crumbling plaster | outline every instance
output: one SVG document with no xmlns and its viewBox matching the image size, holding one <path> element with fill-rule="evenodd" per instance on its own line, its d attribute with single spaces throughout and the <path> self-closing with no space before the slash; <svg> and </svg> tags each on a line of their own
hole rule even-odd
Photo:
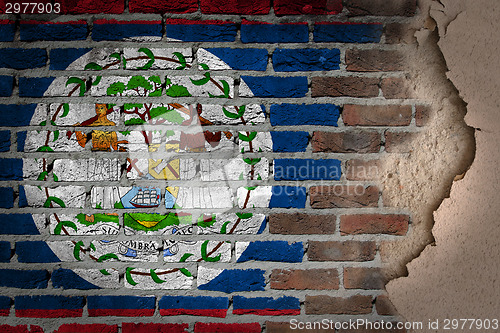
<svg viewBox="0 0 500 333">
<path fill-rule="evenodd" d="M 499 225 L 500 201 L 498 194 L 500 190 L 498 166 L 500 159 L 500 95 L 500 63 L 499 59 L 500 37 L 500 7 L 497 0 L 443 0 L 439 1 L 421 1 L 420 6 L 423 13 L 427 13 L 436 22 L 439 33 L 438 45 L 448 68 L 447 77 L 457 89 L 466 106 L 465 122 L 475 129 L 475 152 L 474 161 L 463 178 L 453 183 L 449 197 L 443 201 L 434 213 L 434 225 L 432 229 L 433 243 L 429 245 L 413 260 L 407 265 L 408 275 L 388 282 L 387 289 L 391 300 L 401 315 L 408 321 L 422 321 L 426 323 L 429 319 L 464 318 L 499 319 L 500 307 L 500 229 Z M 426 28 L 415 34 L 422 39 L 431 34 L 432 24 L 426 24 Z"/>
</svg>

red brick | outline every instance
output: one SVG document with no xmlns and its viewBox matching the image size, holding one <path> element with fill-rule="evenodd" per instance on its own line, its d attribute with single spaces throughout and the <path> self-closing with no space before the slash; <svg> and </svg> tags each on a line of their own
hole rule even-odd
<svg viewBox="0 0 500 333">
<path fill-rule="evenodd" d="M 324 290 L 339 289 L 339 279 L 337 269 L 320 269 L 298 270 L 275 269 L 272 272 L 270 279 L 271 289 L 289 289 L 304 290 L 308 289 L 315 290 Z"/>
<path fill-rule="evenodd" d="M 370 186 L 366 187 L 362 185 L 334 185 L 332 186 L 314 186 L 310 188 L 310 203 L 312 208 L 353 208 L 374 207 L 378 207 L 379 189 L 375 186 Z"/>
<path fill-rule="evenodd" d="M 362 98 L 363 97 L 377 97 L 379 94 L 379 78 L 345 77 L 312 77 L 312 96 L 315 97 L 329 96 L 336 97 L 345 96 Z"/>
<path fill-rule="evenodd" d="M 252 15 L 257 14 L 268 14 L 270 10 L 270 0 L 227 0 L 223 1 L 217 0 L 201 0 L 200 6 L 202 13 L 209 14 L 248 14 Z"/>
<path fill-rule="evenodd" d="M 341 242 L 337 241 L 310 241 L 307 253 L 309 261 L 370 261 L 374 259 L 377 250 L 375 242 L 367 241 L 345 241 Z"/>
<path fill-rule="evenodd" d="M 342 235 L 353 234 L 381 234 L 404 235 L 408 232 L 409 219 L 409 215 L 383 214 L 358 214 L 356 215 L 345 215 L 341 216 L 340 229 Z"/>
<path fill-rule="evenodd" d="M 416 107 L 416 115 L 415 113 L 416 126 L 420 127 L 428 125 L 430 120 L 431 113 L 431 109 L 429 106 L 419 105 L 417 106 Z"/>
<path fill-rule="evenodd" d="M 396 309 L 390 300 L 388 296 L 384 295 L 379 295 L 376 299 L 375 305 L 377 313 L 380 315 L 394 316 L 398 315 L 398 313 Z"/>
<path fill-rule="evenodd" d="M 383 95 L 386 99 L 403 99 L 414 98 L 414 94 L 413 90 L 410 86 L 410 83 L 408 79 L 400 78 L 384 78 L 381 82 L 381 87 Z"/>
<path fill-rule="evenodd" d="M 146 323 L 122 323 L 122 333 L 160 333 L 164 332 L 175 333 L 183 333 L 188 332 L 189 324 L 168 324 Z"/>
<path fill-rule="evenodd" d="M 310 315 L 319 314 L 317 315 L 326 314 L 353 314 L 351 315 L 370 314 L 372 311 L 372 297 L 368 296 L 356 295 L 348 298 L 334 297 L 324 295 L 314 296 L 306 295 L 305 304 L 305 308 L 306 314 Z"/>
<path fill-rule="evenodd" d="M 381 173 L 381 167 L 380 160 L 366 160 L 355 159 L 347 161 L 346 173 L 345 174 L 347 179 L 350 180 L 366 181 L 367 180 L 374 180 L 378 179 Z"/>
<path fill-rule="evenodd" d="M 342 113 L 342 117 L 345 125 L 350 126 L 406 126 L 410 124 L 412 115 L 411 106 L 407 105 L 345 105 Z"/>
<path fill-rule="evenodd" d="M 344 0 L 344 5 L 348 10 L 350 16 L 371 15 L 369 16 L 413 16 L 416 12 L 416 0 L 400 0 L 396 1 L 378 0 Z"/>
<path fill-rule="evenodd" d="M 346 50 L 346 63 L 348 71 L 363 72 L 393 71 L 401 71 L 405 69 L 406 65 L 405 57 L 401 52 L 393 50 L 365 49 L 365 50 L 356 49 Z"/>
<path fill-rule="evenodd" d="M 63 324 L 53 333 L 111 333 L 118 333 L 118 325 L 94 324 Z"/>
<path fill-rule="evenodd" d="M 333 333 L 332 329 L 323 329 L 319 328 L 318 323 L 311 323 L 311 325 L 317 325 L 310 328 L 310 329 L 304 327 L 303 329 L 299 327 L 292 329 L 290 322 L 272 322 L 266 321 L 266 328 L 265 332 L 268 333 Z M 306 323 L 303 324 L 306 325 Z"/>
<path fill-rule="evenodd" d="M 195 324 L 194 331 L 196 333 L 210 333 L 214 332 L 221 333 L 231 333 L 235 332 L 246 333 L 261 333 L 261 327 L 259 323 L 203 323 L 199 322 Z"/>
<path fill-rule="evenodd" d="M 407 24 L 395 23 L 389 23 L 385 25 L 384 30 L 385 39 L 386 43 L 391 44 L 413 44 L 417 41 L 415 35 L 416 29 Z"/>
<path fill-rule="evenodd" d="M 342 10 L 342 0 L 274 0 L 274 11 L 276 15 L 289 15 L 312 14 L 339 14 Z"/>
<path fill-rule="evenodd" d="M 380 151 L 381 141 L 380 134 L 376 132 L 361 131 L 354 132 L 313 132 L 312 144 L 313 152 L 342 153 L 376 153 Z"/>
<path fill-rule="evenodd" d="M 168 1 L 162 0 L 129 0 L 129 11 L 132 13 L 156 13 L 160 14 L 167 13 L 190 13 L 194 12 L 198 10 L 198 5 L 197 0 L 172 0 Z"/>
<path fill-rule="evenodd" d="M 61 9 L 63 14 L 96 14 L 100 13 L 115 14 L 120 14 L 124 12 L 125 4 L 125 0 L 61 0 Z"/>
<path fill-rule="evenodd" d="M 27 325 L 9 326 L 11 325 L 0 325 L 0 332 L 5 333 L 42 333 L 44 332 L 42 328 L 38 326 L 32 325 L 31 324 L 29 330 Z"/>
<path fill-rule="evenodd" d="M 336 221 L 336 215 L 312 215 L 299 213 L 291 214 L 281 213 L 279 214 L 273 214 L 269 216 L 269 231 L 273 234 L 331 234 L 335 233 Z"/>
<path fill-rule="evenodd" d="M 420 133 L 402 132 L 387 132 L 385 135 L 385 150 L 389 153 L 407 153 L 412 151 L 414 146 L 419 143 L 416 139 Z"/>
<path fill-rule="evenodd" d="M 344 287 L 347 289 L 363 289 L 367 290 L 378 289 L 383 289 L 385 285 L 385 280 L 379 268 L 353 267 L 345 267 L 344 270 Z"/>
</svg>

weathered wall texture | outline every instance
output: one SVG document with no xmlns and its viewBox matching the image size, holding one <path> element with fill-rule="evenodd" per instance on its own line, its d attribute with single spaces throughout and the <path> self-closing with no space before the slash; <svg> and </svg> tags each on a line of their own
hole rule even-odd
<svg viewBox="0 0 500 333">
<path fill-rule="evenodd" d="M 466 124 L 475 128 L 476 150 L 474 162 L 463 178 L 453 184 L 449 198 L 445 199 L 434 214 L 435 222 L 432 232 L 436 243 L 428 247 L 408 265 L 409 276 L 391 281 L 387 286 L 390 298 L 402 316 L 409 320 L 426 321 L 430 319 L 441 319 L 440 329 L 427 331 L 443 331 L 443 319 L 477 318 L 490 320 L 498 317 L 500 310 L 500 294 L 499 265 L 500 255 L 498 218 L 500 214 L 498 162 L 500 158 L 500 143 L 499 80 L 500 73 L 499 58 L 500 35 L 499 31 L 500 13 L 497 1 L 441 1 L 432 3 L 430 14 L 437 22 L 439 30 L 439 48 L 443 53 L 448 69 L 447 75 L 456 87 L 467 106 Z"/>
<path fill-rule="evenodd" d="M 289 320 L 316 321 L 326 318 L 339 322 L 354 318 L 390 321 L 399 319 L 383 288 L 389 279 L 406 274 L 405 265 L 440 236 L 432 236 L 433 212 L 447 195 L 454 178 L 466 171 L 474 156 L 473 130 L 462 121 L 467 109 L 446 74 L 446 64 L 437 45 L 438 32 L 444 36 L 446 15 L 434 10 L 439 30 L 429 15 L 430 2 L 402 1 L 337 0 L 249 1 L 63 1 L 60 15 L 33 16 L 2 14 L 0 22 L 0 176 L 1 183 L 0 218 L 0 313 L 6 325 L 17 326 L 17 331 L 91 331 L 248 332 L 288 332 Z M 404 278 L 389 285 L 399 308 L 405 288 L 392 288 Z M 401 313 L 407 320 L 413 312 L 402 307 Z"/>
</svg>

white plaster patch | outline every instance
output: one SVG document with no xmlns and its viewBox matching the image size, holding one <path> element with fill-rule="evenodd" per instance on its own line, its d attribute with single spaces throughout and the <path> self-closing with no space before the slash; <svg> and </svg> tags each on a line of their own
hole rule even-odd
<svg viewBox="0 0 500 333">
<path fill-rule="evenodd" d="M 209 69 L 212 70 L 219 70 L 230 69 L 232 68 L 219 58 L 217 57 L 213 54 L 205 50 L 200 48 L 199 50 L 198 48 L 197 55 L 198 63 L 202 63 L 208 65 Z M 199 68 L 200 70 L 204 70 L 203 69 L 200 65 Z"/>
<path fill-rule="evenodd" d="M 42 159 L 38 159 L 26 158 L 28 159 L 23 159 L 23 177 L 24 179 L 35 180 L 37 179 L 43 170 L 43 161 Z"/>
<path fill-rule="evenodd" d="M 210 181 L 229 180 L 252 179 L 252 166 L 244 161 L 240 156 L 236 158 L 228 159 L 221 159 L 201 160 L 200 163 L 201 181 Z M 257 179 L 259 175 L 264 180 L 268 178 L 269 170 L 269 161 L 263 157 L 260 162 L 254 165 L 253 175 L 253 179 Z"/>
<path fill-rule="evenodd" d="M 113 70 L 121 68 L 121 61 L 114 57 L 109 56 L 115 54 L 120 55 L 120 50 L 116 48 L 104 48 L 96 49 L 91 50 L 87 53 L 82 56 L 77 60 L 69 65 L 65 70 L 85 70 L 85 66 L 89 63 L 96 63 L 100 65 L 104 69 L 109 70 Z"/>
<path fill-rule="evenodd" d="M 197 281 L 197 285 L 198 287 L 209 282 L 216 277 L 225 270 L 223 269 L 217 269 L 207 268 L 203 266 L 199 266 L 198 268 Z"/>
<path fill-rule="evenodd" d="M 54 161 L 53 173 L 57 176 L 59 181 L 118 181 L 120 177 L 120 172 L 121 166 L 118 159 L 61 159 Z"/>
<path fill-rule="evenodd" d="M 56 214 L 50 215 L 49 220 L 50 221 L 49 228 L 51 234 L 66 235 L 96 235 L 113 236 L 119 234 L 120 230 L 119 222 L 119 218 L 117 214 L 107 213 L 109 214 L 93 214 L 76 213 L 72 214 Z M 58 231 L 56 234 L 56 228 Z"/>
<path fill-rule="evenodd" d="M 221 231 L 225 231 L 224 234 L 228 234 L 231 230 L 233 234 L 257 234 L 263 223 L 265 219 L 265 214 L 252 214 L 252 216 L 248 218 L 244 215 L 239 215 L 246 218 L 239 218 L 236 214 L 232 213 L 220 213 L 216 215 L 216 222 L 211 226 L 206 227 L 202 228 L 198 227 L 198 234 L 221 234 Z M 235 224 L 239 219 L 238 223 L 235 228 Z"/>
<path fill-rule="evenodd" d="M 61 200 L 66 208 L 84 208 L 86 195 L 84 186 L 62 186 L 54 188 L 39 188 L 38 186 L 26 185 L 24 187 L 29 208 L 30 207 L 43 207 L 51 203 L 55 209 L 61 207 L 58 200 Z M 46 195 L 46 191 L 48 192 L 48 196 L 56 199 L 49 200 Z"/>
<path fill-rule="evenodd" d="M 172 271 L 173 269 L 162 268 L 153 270 L 156 281 L 153 278 L 150 269 L 135 268 L 130 271 L 130 277 L 135 284 L 130 284 L 128 280 L 124 278 L 125 287 L 127 288 L 141 290 L 176 290 L 191 289 L 193 282 L 193 276 L 189 277 L 182 273 L 180 270 Z"/>
<path fill-rule="evenodd" d="M 49 133 L 48 131 L 28 131 L 26 139 L 24 148 L 24 152 L 35 152 L 40 150 L 38 149 L 44 149 L 45 144 L 47 137 L 49 138 L 47 146 L 54 151 L 68 152 L 81 151 L 85 149 L 80 146 L 74 133 L 69 140 L 67 137 L 66 131 L 54 131 Z M 57 137 L 57 140 L 54 139 Z"/>
<path fill-rule="evenodd" d="M 271 135 L 269 132 L 254 132 L 244 131 L 246 132 L 241 131 L 240 133 L 239 148 L 240 152 L 243 148 L 245 152 L 268 152 L 273 150 L 272 145 L 273 147 Z M 243 139 L 249 137 L 254 138 L 251 142 L 252 147 L 250 149 L 250 142 Z"/>
<path fill-rule="evenodd" d="M 229 262 L 231 258 L 231 244 L 223 241 L 202 241 L 172 240 L 164 242 L 164 262 L 180 262 L 183 256 L 188 257 L 183 261 L 188 262 L 196 262 L 203 258 L 202 251 L 202 245 L 205 244 L 206 248 L 205 254 L 209 260 L 214 260 L 218 259 L 217 262 Z M 185 254 L 192 254 L 189 257 Z"/>
<path fill-rule="evenodd" d="M 232 190 L 227 187 L 180 187 L 176 202 L 178 206 L 184 209 L 199 208 L 203 209 L 206 208 L 231 208 L 233 205 L 233 197 Z"/>
<path fill-rule="evenodd" d="M 250 191 L 242 187 L 238 188 L 237 193 L 238 204 L 240 208 L 250 208 L 254 207 L 263 208 L 267 208 L 272 195 L 272 186 L 259 186 L 254 189 Z"/>
<path fill-rule="evenodd" d="M 265 122 L 265 114 L 263 111 L 263 107 L 257 104 L 251 104 L 242 106 L 224 105 L 219 105 L 203 104 L 201 116 L 210 122 L 215 125 L 219 125 L 223 124 L 232 125 L 246 124 L 247 125 L 261 124 Z M 238 115 L 242 107 L 244 107 L 244 111 L 243 115 L 245 122 L 244 124 L 241 118 L 241 117 L 236 118 L 232 118 L 228 117 L 224 114 L 224 109 L 229 113 Z"/>
<path fill-rule="evenodd" d="M 190 48 L 166 49 L 151 48 L 149 49 L 153 54 L 155 59 L 153 65 L 148 69 L 176 69 L 181 66 L 178 62 L 179 58 L 174 53 L 181 53 L 187 64 L 192 64 L 192 51 Z M 126 65 L 126 69 L 132 70 L 133 69 L 142 69 L 151 59 L 143 52 L 139 52 L 139 48 L 124 48 L 124 56 L 127 60 Z"/>
</svg>

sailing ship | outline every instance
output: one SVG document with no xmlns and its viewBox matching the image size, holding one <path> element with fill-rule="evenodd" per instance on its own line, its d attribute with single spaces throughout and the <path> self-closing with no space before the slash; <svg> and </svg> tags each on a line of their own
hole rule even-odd
<svg viewBox="0 0 500 333">
<path fill-rule="evenodd" d="M 130 200 L 130 204 L 137 208 L 154 208 L 160 206 L 160 195 L 156 189 L 144 189 L 140 188 L 135 196 Z"/>
</svg>

